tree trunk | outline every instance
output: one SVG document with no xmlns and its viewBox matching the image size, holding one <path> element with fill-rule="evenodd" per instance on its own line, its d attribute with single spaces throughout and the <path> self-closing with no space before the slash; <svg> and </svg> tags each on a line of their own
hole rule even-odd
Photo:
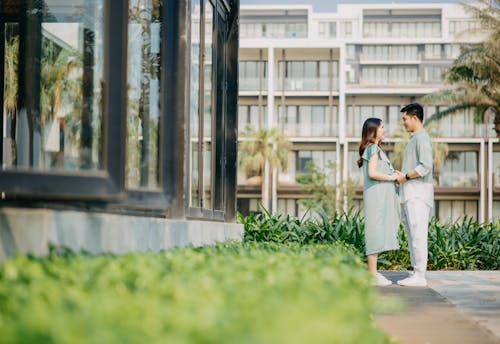
<svg viewBox="0 0 500 344">
<path fill-rule="evenodd" d="M 265 162 L 263 174 L 261 184 L 261 191 L 262 205 L 264 209 L 269 210 L 269 182 L 270 166 L 268 161 L 266 160 Z"/>
<path fill-rule="evenodd" d="M 272 195 L 271 206 L 271 210 L 272 214 L 278 213 L 277 212 L 277 190 L 278 182 L 277 184 L 278 176 L 278 170 L 276 167 L 272 169 L 272 184 L 271 191 Z"/>
</svg>

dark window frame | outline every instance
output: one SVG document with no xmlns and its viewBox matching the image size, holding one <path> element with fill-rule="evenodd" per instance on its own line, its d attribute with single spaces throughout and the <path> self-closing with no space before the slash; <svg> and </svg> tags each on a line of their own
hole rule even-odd
<svg viewBox="0 0 500 344">
<path fill-rule="evenodd" d="M 212 43 L 212 51 L 216 54 L 212 55 L 212 95 L 211 99 L 213 115 L 211 125 L 211 155 L 211 197 L 212 201 L 211 208 L 204 208 L 202 204 L 203 192 L 203 172 L 204 164 L 202 150 L 202 145 L 198 145 L 198 187 L 199 201 L 198 206 L 189 205 L 189 196 L 185 200 L 185 216 L 194 219 L 205 219 L 221 221 L 231 221 L 235 219 L 236 213 L 236 179 L 237 129 L 238 65 L 238 29 L 239 1 L 232 1 L 232 7 L 227 0 L 200 0 L 199 42 L 200 60 L 198 67 L 199 84 L 204 86 L 204 58 L 201 53 L 205 50 L 205 4 L 209 3 L 213 6 Z M 204 129 L 204 96 L 198 94 L 199 143 L 203 141 Z M 186 159 L 185 168 L 187 172 L 185 194 L 189 195 L 191 191 L 191 167 Z M 225 21 L 225 33 L 221 35 L 220 19 Z M 186 147 L 190 139 L 190 133 L 188 129 Z M 185 115 L 190 119 L 188 109 Z M 201 85 L 198 90 L 203 91 Z M 236 128 L 233 130 L 226 130 L 229 128 Z"/>
<path fill-rule="evenodd" d="M 102 170 L 82 172 L 51 171 L 19 168 L 6 170 L 0 170 L 0 189 L 4 194 L 5 198 L 56 199 L 95 200 L 99 201 L 118 200 L 124 197 L 123 189 L 124 169 L 123 162 L 124 148 L 121 144 L 125 134 L 125 127 L 120 115 L 126 110 L 125 99 L 122 93 L 125 89 L 125 80 L 126 38 L 127 32 L 126 28 L 127 4 L 122 2 L 106 1 L 104 12 L 104 46 L 109 47 L 104 53 L 104 81 L 103 97 L 104 109 L 102 118 L 103 146 L 107 148 L 101 152 Z M 22 16 L 18 17 L 20 25 L 20 51 L 19 56 L 24 56 L 19 62 L 18 72 L 19 77 L 18 108 L 26 107 L 28 113 L 36 112 L 40 96 L 38 79 L 35 75 L 40 67 L 37 57 L 37 46 L 30 44 L 26 44 L 26 33 L 29 28 L 36 28 L 41 25 L 40 11 L 22 11 Z M 3 140 L 0 140 L 0 150 L 3 150 Z M 113 125 L 109 123 L 119 123 L 122 125 Z M 31 5 L 38 3 L 30 0 Z M 3 121 L 3 109 L 0 115 Z"/>
<path fill-rule="evenodd" d="M 219 206 L 217 210 L 191 209 L 186 205 L 189 170 L 185 158 L 188 136 L 186 114 L 189 109 L 190 21 L 190 0 L 165 0 L 162 10 L 161 53 L 161 84 L 158 162 L 159 188 L 151 190 L 137 189 L 127 189 L 125 183 L 127 87 L 128 1 L 105 0 L 104 11 L 104 44 L 105 48 L 102 127 L 102 169 L 97 171 L 71 171 L 16 169 L 0 171 L 0 191 L 5 199 L 1 204 L 28 205 L 38 204 L 48 207 L 79 209 L 92 209 L 100 211 L 173 217 L 178 218 L 190 217 L 234 222 L 236 215 L 237 118 L 238 80 L 238 34 L 239 0 L 212 0 L 217 11 L 221 11 L 225 18 L 227 28 L 222 44 L 224 51 L 221 62 L 215 61 L 223 66 L 224 81 L 219 88 L 219 93 L 212 96 L 223 100 L 224 104 L 213 108 L 213 140 L 217 139 L 220 147 L 213 150 L 220 158 L 216 163 L 213 158 L 214 170 L 220 177 L 214 181 L 212 189 L 216 189 Z M 22 26 L 31 25 L 42 18 L 21 21 Z M 21 64 L 18 69 L 29 79 L 31 71 L 26 71 Z M 0 22 L 5 22 L 18 19 L 0 15 Z M 22 84 L 28 94 L 37 92 Z M 21 48 L 34 50 L 28 43 Z M 25 101 L 24 96 L 21 89 L 19 99 Z M 38 3 L 34 0 L 26 0 L 30 4 Z M 27 16 L 35 16 L 37 12 L 33 11 Z M 0 153 L 3 148 L 0 139 Z M 216 129 L 216 119 L 220 129 Z M 216 81 L 214 68 L 214 86 Z"/>
</svg>

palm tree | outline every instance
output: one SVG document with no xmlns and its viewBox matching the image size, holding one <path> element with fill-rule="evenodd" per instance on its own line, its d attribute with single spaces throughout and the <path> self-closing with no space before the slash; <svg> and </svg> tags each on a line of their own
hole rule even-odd
<svg viewBox="0 0 500 344">
<path fill-rule="evenodd" d="M 488 39 L 481 43 L 469 46 L 464 50 L 447 70 L 444 75 L 446 82 L 450 84 L 450 88 L 441 90 L 424 97 L 424 101 L 437 104 L 451 105 L 445 110 L 440 111 L 428 118 L 427 122 L 433 122 L 445 116 L 469 109 L 474 111 L 476 121 L 484 123 L 487 119 L 487 114 L 491 112 L 494 116 L 494 129 L 500 138 L 500 0 L 478 0 L 479 4 L 475 6 L 471 5 L 463 5 L 481 22 L 483 30 L 490 32 Z"/>
<path fill-rule="evenodd" d="M 261 176 L 261 186 L 262 204 L 265 209 L 269 209 L 269 191 L 270 169 L 280 167 L 284 170 L 286 170 L 291 143 L 279 128 L 259 129 L 247 126 L 241 136 L 242 140 L 239 144 L 239 166 L 247 173 L 254 173 Z"/>
</svg>

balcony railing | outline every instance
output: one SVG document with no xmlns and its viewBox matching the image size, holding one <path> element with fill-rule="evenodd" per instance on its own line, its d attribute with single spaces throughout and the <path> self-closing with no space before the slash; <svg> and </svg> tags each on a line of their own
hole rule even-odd
<svg viewBox="0 0 500 344">
<path fill-rule="evenodd" d="M 418 64 L 422 62 L 422 54 L 416 54 L 412 56 L 407 56 L 399 54 L 368 54 L 360 53 L 360 63 L 365 64 Z"/>
<path fill-rule="evenodd" d="M 240 78 L 239 81 L 239 89 L 242 91 L 258 91 L 259 89 L 259 85 L 260 81 L 259 78 Z M 267 79 L 263 77 L 262 82 L 262 90 L 265 91 L 267 90 Z"/>
<path fill-rule="evenodd" d="M 327 78 L 307 78 L 305 79 L 285 79 L 285 91 L 329 91 L 330 87 L 330 80 Z M 336 76 L 333 80 L 333 90 L 337 91 L 339 88 L 339 81 Z M 275 84 L 276 89 L 281 91 L 283 87 L 281 80 L 276 80 Z"/>
</svg>

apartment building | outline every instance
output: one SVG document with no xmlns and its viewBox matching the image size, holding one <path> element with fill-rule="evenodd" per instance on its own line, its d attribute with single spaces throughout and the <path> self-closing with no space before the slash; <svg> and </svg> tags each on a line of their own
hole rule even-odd
<svg viewBox="0 0 500 344">
<path fill-rule="evenodd" d="M 264 128 L 277 126 L 283 129 L 293 143 L 286 172 L 280 171 L 275 181 L 277 198 L 274 211 L 301 216 L 306 210 L 297 201 L 308 196 L 296 178 L 307 173 L 306 165 L 311 160 L 320 168 L 326 168 L 332 161 L 337 165 L 331 181 L 336 183 L 352 179 L 358 184 L 354 205 L 361 208 L 362 196 L 362 174 L 356 165 L 358 145 L 364 118 L 379 117 L 385 122 L 387 139 L 384 147 L 391 157 L 396 139 L 393 135 L 400 124 L 400 107 L 444 87 L 442 73 L 459 54 L 463 46 L 484 39 L 485 35 L 473 31 L 480 26 L 459 4 L 416 4 L 339 4 L 336 13 L 315 13 L 310 5 L 249 5 L 241 7 L 239 83 L 239 131 L 243 131 L 247 125 Z M 434 127 L 435 141 L 448 144 L 449 152 L 443 164 L 435 173 L 435 213 L 442 221 L 453 220 L 468 214 L 481 221 L 500 217 L 500 144 L 493 129 L 492 115 L 485 123 L 475 123 L 472 112 L 465 112 L 444 118 Z M 243 213 L 257 209 L 260 201 L 260 183 L 240 169 L 238 177 L 238 209 Z M 426 117 L 432 114 L 441 106 L 424 104 Z"/>
</svg>

